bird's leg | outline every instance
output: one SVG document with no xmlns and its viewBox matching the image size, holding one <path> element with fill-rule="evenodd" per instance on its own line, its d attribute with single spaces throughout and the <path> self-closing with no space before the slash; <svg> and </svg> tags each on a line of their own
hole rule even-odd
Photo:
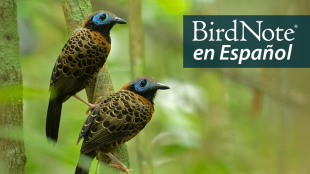
<svg viewBox="0 0 310 174">
<path fill-rule="evenodd" d="M 102 96 L 98 98 L 96 102 L 93 104 L 90 103 L 86 101 L 80 97 L 76 94 L 72 96 L 86 104 L 88 106 L 89 106 L 88 110 L 86 112 L 87 115 L 89 112 L 90 111 L 93 109 L 94 109 L 100 105 L 98 104 L 100 100 L 102 97 Z"/>
<path fill-rule="evenodd" d="M 117 168 L 123 171 L 127 174 L 130 174 L 130 171 L 134 171 L 131 169 L 127 169 L 127 167 L 116 158 L 113 154 L 109 152 L 109 153 L 106 154 L 113 160 L 113 161 L 117 163 L 118 164 L 110 164 L 111 167 L 116 168 Z"/>
</svg>

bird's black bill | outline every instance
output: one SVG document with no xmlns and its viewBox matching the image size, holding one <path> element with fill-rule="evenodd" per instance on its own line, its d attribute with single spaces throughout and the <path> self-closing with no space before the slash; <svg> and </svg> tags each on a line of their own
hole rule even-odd
<svg viewBox="0 0 310 174">
<path fill-rule="evenodd" d="M 161 83 L 157 83 L 157 85 L 153 87 L 157 88 L 155 89 L 160 89 L 165 90 L 166 89 L 170 89 L 170 87 Z"/>
<path fill-rule="evenodd" d="M 113 20 L 114 23 L 123 24 L 127 24 L 127 21 L 121 18 L 117 17 Z"/>
</svg>

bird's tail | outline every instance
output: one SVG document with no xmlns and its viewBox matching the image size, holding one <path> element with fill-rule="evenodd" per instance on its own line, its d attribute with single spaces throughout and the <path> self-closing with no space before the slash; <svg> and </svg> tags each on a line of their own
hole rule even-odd
<svg viewBox="0 0 310 174">
<path fill-rule="evenodd" d="M 88 174 L 91 166 L 91 164 L 96 155 L 96 152 L 95 151 L 90 153 L 85 155 L 86 154 L 80 153 L 80 155 L 79 160 L 77 165 L 76 167 L 75 174 Z"/>
<path fill-rule="evenodd" d="M 56 98 L 52 99 L 50 99 L 48 108 L 46 124 L 46 136 L 51 139 L 56 141 L 57 143 L 58 136 L 59 126 L 61 114 L 62 106 L 62 101 Z M 51 142 L 50 140 L 49 142 Z"/>
</svg>

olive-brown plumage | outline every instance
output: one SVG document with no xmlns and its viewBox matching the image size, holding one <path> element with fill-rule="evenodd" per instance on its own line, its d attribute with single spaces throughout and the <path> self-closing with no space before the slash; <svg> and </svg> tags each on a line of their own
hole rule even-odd
<svg viewBox="0 0 310 174">
<path fill-rule="evenodd" d="M 50 97 L 47 116 L 46 127 L 46 135 L 57 142 L 59 125 L 61 113 L 62 103 L 69 99 L 72 96 L 86 87 L 96 76 L 100 69 L 105 63 L 110 51 L 111 45 L 110 31 L 116 23 L 127 23 L 123 19 L 116 17 L 113 13 L 102 11 L 98 11 L 89 16 L 82 25 L 84 28 L 74 33 L 64 46 L 56 62 L 51 76 L 50 87 Z"/>
<path fill-rule="evenodd" d="M 105 99 L 88 117 L 85 122 L 79 135 L 78 142 L 84 137 L 84 140 L 81 149 L 81 154 L 94 158 L 98 149 L 102 150 L 110 155 L 111 150 L 115 147 L 126 142 L 136 136 L 146 125 L 150 121 L 154 111 L 153 104 L 153 100 L 158 89 L 169 89 L 169 87 L 159 83 L 158 84 L 153 77 L 139 77 L 127 84 L 119 91 Z M 88 173 L 91 161 L 83 160 L 80 156 L 79 164 L 89 164 L 84 170 L 78 165 L 75 173 Z M 126 169 L 119 167 L 127 173 Z"/>
</svg>

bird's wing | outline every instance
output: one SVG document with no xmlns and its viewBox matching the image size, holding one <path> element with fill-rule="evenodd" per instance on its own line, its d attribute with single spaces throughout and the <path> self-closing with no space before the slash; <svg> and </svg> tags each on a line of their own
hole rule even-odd
<svg viewBox="0 0 310 174">
<path fill-rule="evenodd" d="M 96 150 L 101 147 L 114 147 L 125 142 L 129 140 L 139 133 L 146 125 L 150 118 L 151 114 L 149 106 L 143 103 L 136 95 L 131 92 L 125 90 L 121 90 L 112 96 L 111 100 L 105 100 L 100 106 L 100 110 L 97 115 L 92 121 L 91 125 L 89 126 L 86 134 L 84 134 L 84 141 L 80 152 L 87 153 Z"/>
<path fill-rule="evenodd" d="M 89 115 L 84 122 L 84 123 L 81 130 L 79 134 L 79 137 L 76 144 L 78 144 L 80 141 L 86 134 L 91 126 L 91 124 L 94 118 L 98 116 L 100 113 L 101 107 L 98 107 L 94 109 Z M 107 103 L 111 101 L 112 97 L 112 95 L 108 97 L 103 101 L 103 103 Z"/>
<path fill-rule="evenodd" d="M 83 89 L 96 75 L 105 62 L 107 55 L 105 50 L 98 42 L 94 42 L 91 37 L 90 31 L 84 29 L 76 32 L 67 42 L 63 48 L 55 64 L 52 74 L 50 84 L 50 90 L 56 94 L 54 95 L 61 96 L 64 98 L 68 95 L 73 95 Z"/>
</svg>

